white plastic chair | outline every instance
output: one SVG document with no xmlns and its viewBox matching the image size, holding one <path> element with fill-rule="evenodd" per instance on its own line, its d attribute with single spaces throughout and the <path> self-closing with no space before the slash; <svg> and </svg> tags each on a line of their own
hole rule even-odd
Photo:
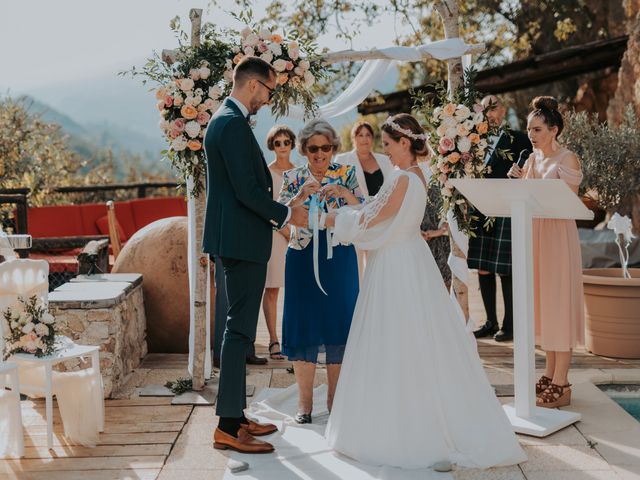
<svg viewBox="0 0 640 480">
<path fill-rule="evenodd" d="M 11 363 L 2 363 L 0 366 L 0 432 L 2 432 L 2 436 L 0 436 L 0 458 L 7 456 L 16 456 L 20 457 L 24 456 L 24 441 L 22 429 L 22 419 L 20 401 L 18 373 L 18 369 L 16 365 Z M 10 390 L 6 390 L 4 386 L 9 386 Z M 6 381 L 8 376 L 9 382 Z"/>
</svg>

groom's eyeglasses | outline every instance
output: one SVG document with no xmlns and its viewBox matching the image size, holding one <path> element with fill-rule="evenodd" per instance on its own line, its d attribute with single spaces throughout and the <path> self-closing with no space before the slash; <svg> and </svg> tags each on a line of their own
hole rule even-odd
<svg viewBox="0 0 640 480">
<path fill-rule="evenodd" d="M 257 79 L 255 80 L 258 82 L 266 88 L 269 92 L 269 100 L 273 100 L 272 99 L 275 94 L 275 89 L 272 88 L 267 85 L 261 81 Z"/>
<path fill-rule="evenodd" d="M 316 153 L 320 150 L 322 150 L 322 152 L 327 153 L 331 152 L 334 148 L 333 145 L 327 144 L 326 145 L 318 146 L 313 145 L 307 147 L 307 151 L 312 154 Z"/>
<path fill-rule="evenodd" d="M 275 141 L 274 142 L 274 146 L 278 148 L 279 148 L 282 146 L 287 147 L 291 145 L 291 140 L 287 140 L 281 141 L 277 140 Z"/>
</svg>

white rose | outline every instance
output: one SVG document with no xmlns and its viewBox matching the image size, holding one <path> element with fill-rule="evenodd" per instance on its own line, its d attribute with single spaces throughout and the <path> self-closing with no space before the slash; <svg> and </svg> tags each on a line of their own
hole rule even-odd
<svg viewBox="0 0 640 480">
<path fill-rule="evenodd" d="M 262 39 L 270 39 L 271 35 L 271 33 L 268 29 L 264 28 L 261 28 L 259 32 L 259 37 Z"/>
<path fill-rule="evenodd" d="M 174 139 L 171 145 L 172 145 L 173 150 L 178 151 L 182 151 L 186 148 L 187 144 L 187 140 L 186 139 L 182 134 Z"/>
<path fill-rule="evenodd" d="M 465 137 L 460 137 L 457 142 L 457 147 L 460 152 L 463 153 L 469 152 L 470 149 L 472 144 L 468 137 L 464 136 Z"/>
<path fill-rule="evenodd" d="M 197 137 L 200 132 L 200 126 L 198 122 L 194 120 L 190 121 L 185 124 L 185 131 L 189 137 L 193 138 Z"/>
<path fill-rule="evenodd" d="M 447 128 L 447 127 L 443 125 L 441 125 L 437 127 L 436 132 L 439 137 L 447 136 L 445 135 Z"/>
<path fill-rule="evenodd" d="M 441 125 L 443 125 L 448 128 L 456 127 L 458 122 L 456 120 L 454 117 L 444 117 L 442 120 Z"/>
<path fill-rule="evenodd" d="M 304 70 L 308 70 L 310 67 L 310 62 L 306 60 L 303 60 L 299 62 L 299 67 Z"/>
<path fill-rule="evenodd" d="M 273 55 L 271 51 L 268 51 L 259 56 L 261 57 L 260 58 L 268 63 L 271 63 L 273 59 Z"/>
<path fill-rule="evenodd" d="M 159 126 L 162 131 L 166 131 L 169 127 L 169 123 L 167 120 L 163 119 L 159 122 Z"/>
<path fill-rule="evenodd" d="M 273 54 L 274 56 L 278 56 L 282 55 L 282 49 L 280 45 L 275 43 L 270 43 L 269 45 L 269 49 Z"/>
<path fill-rule="evenodd" d="M 315 83 L 315 78 L 311 72 L 309 71 L 305 71 L 304 76 L 304 81 L 305 87 L 309 88 L 310 87 Z"/>
<path fill-rule="evenodd" d="M 484 121 L 484 117 L 483 112 L 478 112 L 473 114 L 472 119 L 473 123 L 476 125 L 483 122 Z"/>
<path fill-rule="evenodd" d="M 35 326 L 32 322 L 28 322 L 22 327 L 22 331 L 24 334 L 28 334 L 29 333 L 33 330 Z"/>
<path fill-rule="evenodd" d="M 283 72 L 286 68 L 287 63 L 286 61 L 282 59 L 277 59 L 273 64 L 273 66 L 277 72 Z"/>
<path fill-rule="evenodd" d="M 199 69 L 191 69 L 189 73 L 190 78 L 195 81 L 199 80 L 200 78 L 200 73 Z"/>
<path fill-rule="evenodd" d="M 51 324 L 53 324 L 55 321 L 55 317 L 49 313 L 47 312 L 43 314 L 42 318 L 42 322 L 48 325 Z"/>
<path fill-rule="evenodd" d="M 193 89 L 194 85 L 194 81 L 189 78 L 185 78 L 180 81 L 180 89 L 185 92 L 187 92 Z"/>
<path fill-rule="evenodd" d="M 41 337 L 43 336 L 47 336 L 49 333 L 49 328 L 46 324 L 42 323 L 40 323 L 35 326 L 35 331 L 37 335 Z"/>
<path fill-rule="evenodd" d="M 460 104 L 461 105 L 458 105 L 455 112 L 455 116 L 463 119 L 469 117 L 471 114 L 471 110 L 470 112 L 469 108 L 464 105 Z"/>
<path fill-rule="evenodd" d="M 251 33 L 245 39 L 243 43 L 244 46 L 254 47 L 259 43 L 260 39 L 257 34 Z"/>
<path fill-rule="evenodd" d="M 228 82 L 231 82 L 232 80 L 233 74 L 233 70 L 229 69 L 227 69 L 223 74 L 223 79 Z"/>
<path fill-rule="evenodd" d="M 488 144 L 486 140 L 486 139 L 482 138 L 478 144 L 478 146 L 480 150 L 484 150 L 487 148 Z"/>
<path fill-rule="evenodd" d="M 239 53 L 241 50 L 241 48 L 239 46 L 235 45 L 232 48 L 232 52 L 235 54 Z M 231 60 L 227 60 L 227 62 L 231 62 Z"/>
<path fill-rule="evenodd" d="M 302 77 L 304 74 L 304 70 L 298 66 L 294 68 L 294 73 L 297 75 Z"/>
<path fill-rule="evenodd" d="M 471 131 L 473 129 L 474 125 L 473 121 L 468 119 L 463 122 L 463 124 L 462 124 L 467 131 Z"/>
<path fill-rule="evenodd" d="M 454 139 L 457 135 L 457 129 L 454 125 L 453 127 L 446 127 L 445 130 L 445 134 L 444 136 Z"/>
<path fill-rule="evenodd" d="M 247 26 L 246 27 L 242 29 L 240 33 L 242 38 L 245 39 L 252 33 L 251 27 Z"/>
<path fill-rule="evenodd" d="M 194 106 L 198 106 L 202 101 L 202 96 L 198 95 L 194 97 L 193 96 L 192 105 Z"/>
<path fill-rule="evenodd" d="M 255 51 L 253 47 L 249 46 L 245 46 L 243 50 L 245 56 L 251 57 L 255 56 Z"/>
<path fill-rule="evenodd" d="M 215 85 L 211 87 L 210 86 L 208 93 L 209 98 L 216 100 L 220 97 L 222 93 L 222 89 L 219 85 Z"/>
</svg>

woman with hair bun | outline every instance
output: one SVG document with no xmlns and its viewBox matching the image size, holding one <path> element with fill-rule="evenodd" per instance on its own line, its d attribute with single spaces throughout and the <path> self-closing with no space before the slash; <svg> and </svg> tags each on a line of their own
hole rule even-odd
<svg viewBox="0 0 640 480">
<path fill-rule="evenodd" d="M 584 342 L 584 318 L 581 249 L 575 220 L 547 219 L 533 219 L 534 307 L 536 342 L 546 353 L 546 363 L 545 372 L 536 384 L 537 406 L 553 408 L 570 405 L 571 391 L 568 376 L 572 352 L 576 345 Z M 528 114 L 527 129 L 534 151 L 521 170 L 515 163 L 509 172 L 509 176 L 516 178 L 537 179 L 563 179 L 577 195 L 583 176 L 577 155 L 557 142 L 564 126 L 562 114 L 558 110 L 558 101 L 552 97 L 540 96 L 532 100 L 532 111 Z"/>
</svg>

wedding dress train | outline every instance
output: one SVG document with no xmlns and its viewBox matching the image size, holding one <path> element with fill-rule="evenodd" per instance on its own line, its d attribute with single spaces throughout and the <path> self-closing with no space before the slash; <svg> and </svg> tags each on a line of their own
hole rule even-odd
<svg viewBox="0 0 640 480">
<path fill-rule="evenodd" d="M 360 208 L 345 207 L 339 211 L 334 232 L 334 242 L 354 243 L 359 249 L 368 250 L 368 260 L 348 339 L 344 360 L 326 435 L 330 448 L 366 464 L 414 468 L 427 467 L 439 461 L 448 460 L 461 466 L 485 468 L 522 462 L 526 457 L 486 376 L 476 349 L 471 343 L 464 323 L 447 292 L 435 261 L 419 230 L 427 195 L 421 180 L 412 173 L 396 170 L 387 180 L 374 200 Z"/>
</svg>

